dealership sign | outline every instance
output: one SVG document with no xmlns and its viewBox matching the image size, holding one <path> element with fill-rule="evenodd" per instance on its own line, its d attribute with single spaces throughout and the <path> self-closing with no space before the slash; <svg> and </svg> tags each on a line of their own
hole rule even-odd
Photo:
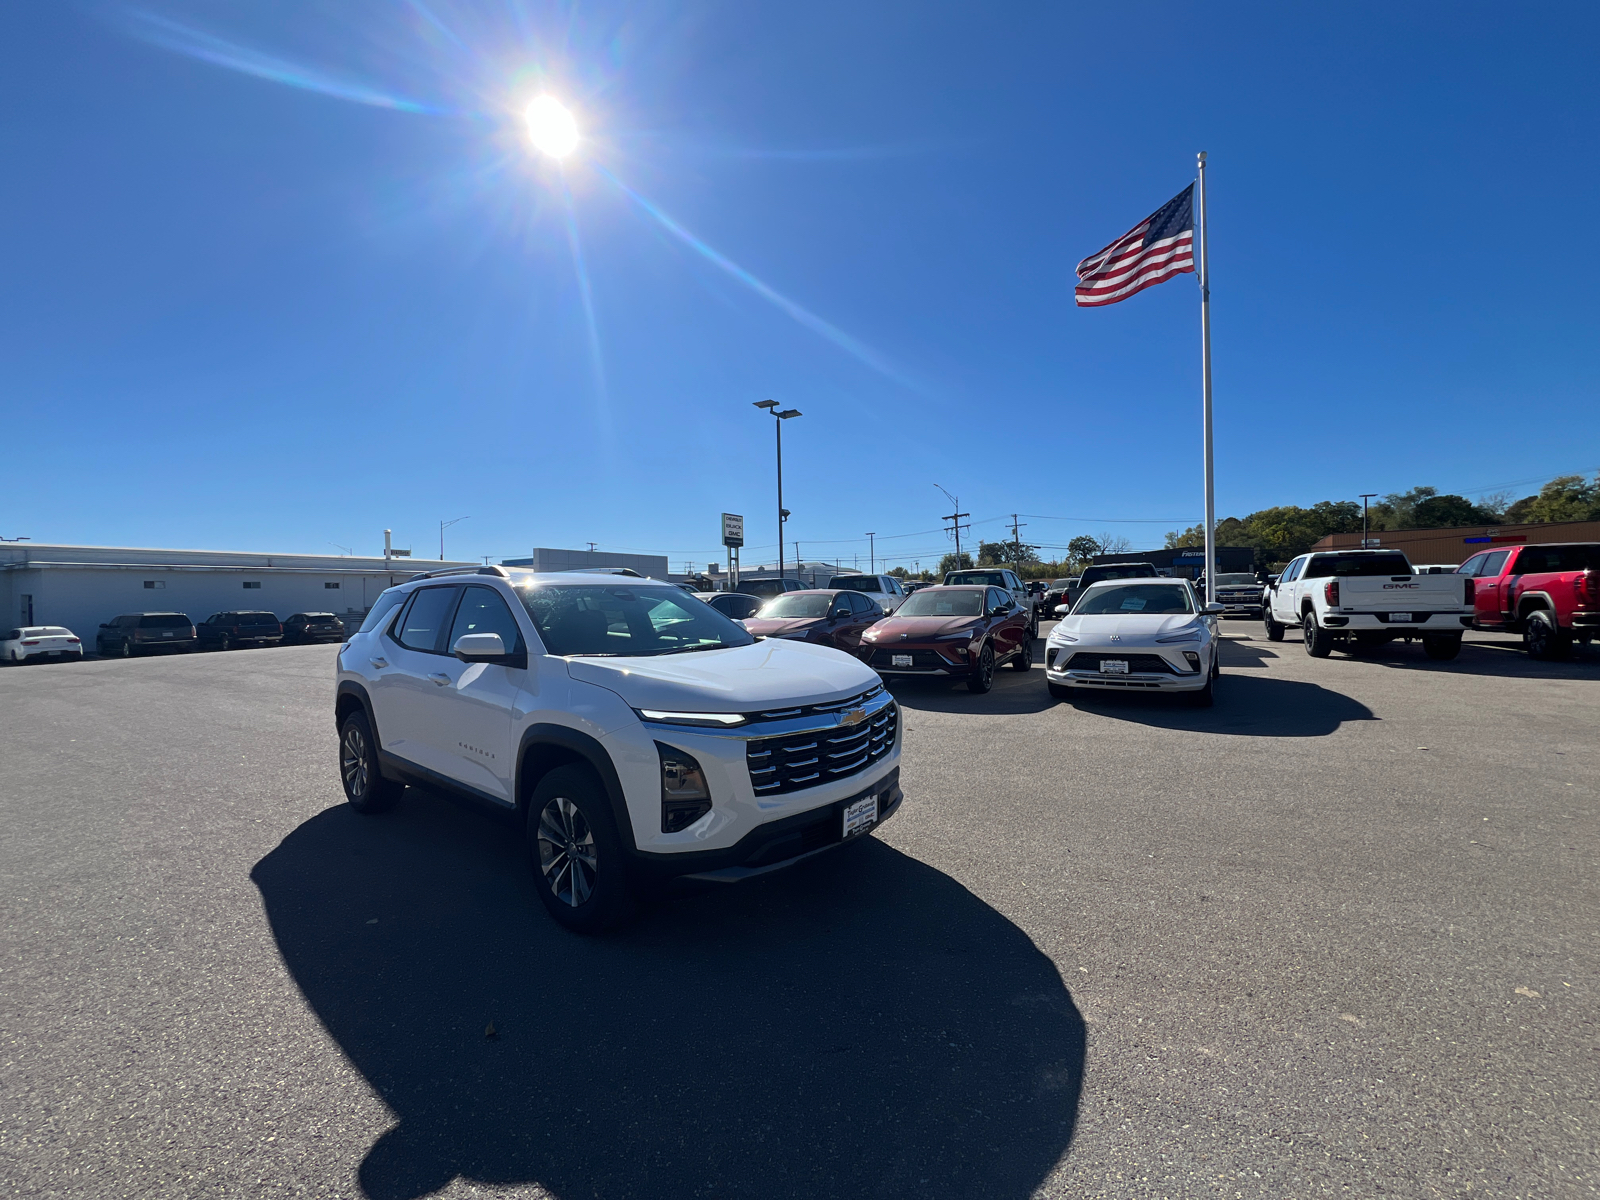
<svg viewBox="0 0 1600 1200">
<path fill-rule="evenodd" d="M 743 515 L 724 513 L 721 515 L 722 525 L 722 543 L 725 547 L 736 548 L 742 547 L 744 543 L 744 536 Z"/>
</svg>

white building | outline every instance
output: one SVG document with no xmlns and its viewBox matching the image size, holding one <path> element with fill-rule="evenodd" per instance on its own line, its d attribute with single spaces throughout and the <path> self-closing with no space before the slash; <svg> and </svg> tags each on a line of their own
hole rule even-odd
<svg viewBox="0 0 1600 1200">
<path fill-rule="evenodd" d="M 583 570 L 589 568 L 628 568 L 645 577 L 665 580 L 669 576 L 667 556 L 553 548 L 533 548 L 529 557 L 509 558 L 501 560 L 504 566 L 525 568 L 540 572 L 566 572 Z"/>
<path fill-rule="evenodd" d="M 418 572 L 470 563 L 334 556 L 3 543 L 0 552 L 0 632 L 12 625 L 60 625 L 71 629 L 91 652 L 99 625 L 120 614 L 136 612 L 182 612 L 197 623 L 224 611 L 272 611 L 280 620 L 296 612 L 332 612 L 346 618 L 364 615 L 381 592 Z"/>
</svg>

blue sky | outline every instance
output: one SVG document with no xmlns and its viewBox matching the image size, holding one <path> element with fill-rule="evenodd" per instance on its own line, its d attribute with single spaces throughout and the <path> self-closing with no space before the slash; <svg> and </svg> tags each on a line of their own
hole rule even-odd
<svg viewBox="0 0 1600 1200">
<path fill-rule="evenodd" d="M 539 544 L 658 551 L 680 564 L 719 560 L 717 513 L 747 515 L 750 563 L 774 555 L 772 428 L 751 402 L 771 397 L 806 414 L 785 427 L 785 498 L 805 557 L 865 558 L 868 529 L 892 563 L 938 559 L 945 486 L 988 537 L 1015 511 L 1036 543 L 1110 530 L 1146 547 L 1201 515 L 1198 295 L 1189 275 L 1104 310 L 1073 307 L 1073 266 L 1185 187 L 1198 149 L 1210 155 L 1218 515 L 1428 484 L 1469 494 L 1599 467 L 1594 131 L 1600 108 L 1594 5 L 1078 6 L 447 3 L 152 3 L 10 6 L 0 42 L 0 383 L 8 452 L 0 477 L 0 535 L 79 543 L 374 553 L 386 526 L 420 554 L 438 554 L 438 521 L 468 515 L 448 533 L 450 557 L 513 556 Z M 519 113 L 542 91 L 572 105 L 585 140 L 561 168 L 530 151 Z"/>
</svg>

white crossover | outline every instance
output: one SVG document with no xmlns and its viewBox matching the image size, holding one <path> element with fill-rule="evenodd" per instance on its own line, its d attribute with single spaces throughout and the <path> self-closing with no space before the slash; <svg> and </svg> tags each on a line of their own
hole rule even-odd
<svg viewBox="0 0 1600 1200">
<path fill-rule="evenodd" d="M 429 572 L 385 593 L 339 654 L 335 697 L 342 781 L 350 804 L 364 813 L 389 807 L 407 782 L 445 789 L 521 814 L 546 909 L 565 926 L 588 933 L 618 922 L 641 891 L 675 878 L 729 883 L 780 868 L 869 832 L 898 809 L 901 720 L 897 705 L 870 667 L 839 650 L 794 641 L 758 638 L 703 601 L 670 584 L 599 574 L 539 574 L 501 566 Z"/>
<path fill-rule="evenodd" d="M 1081 690 L 1157 691 L 1185 693 L 1203 707 L 1213 703 L 1218 666 L 1216 615 L 1224 610 L 1221 604 L 1201 605 L 1187 581 L 1110 580 L 1091 585 L 1047 637 L 1046 678 L 1051 695 L 1066 699 Z"/>
</svg>

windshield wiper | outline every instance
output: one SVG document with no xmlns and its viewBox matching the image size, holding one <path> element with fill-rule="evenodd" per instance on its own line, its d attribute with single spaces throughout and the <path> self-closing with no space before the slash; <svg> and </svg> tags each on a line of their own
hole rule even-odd
<svg viewBox="0 0 1600 1200">
<path fill-rule="evenodd" d="M 724 643 L 718 643 L 681 647 L 657 652 L 664 655 L 712 650 L 728 648 Z"/>
</svg>

